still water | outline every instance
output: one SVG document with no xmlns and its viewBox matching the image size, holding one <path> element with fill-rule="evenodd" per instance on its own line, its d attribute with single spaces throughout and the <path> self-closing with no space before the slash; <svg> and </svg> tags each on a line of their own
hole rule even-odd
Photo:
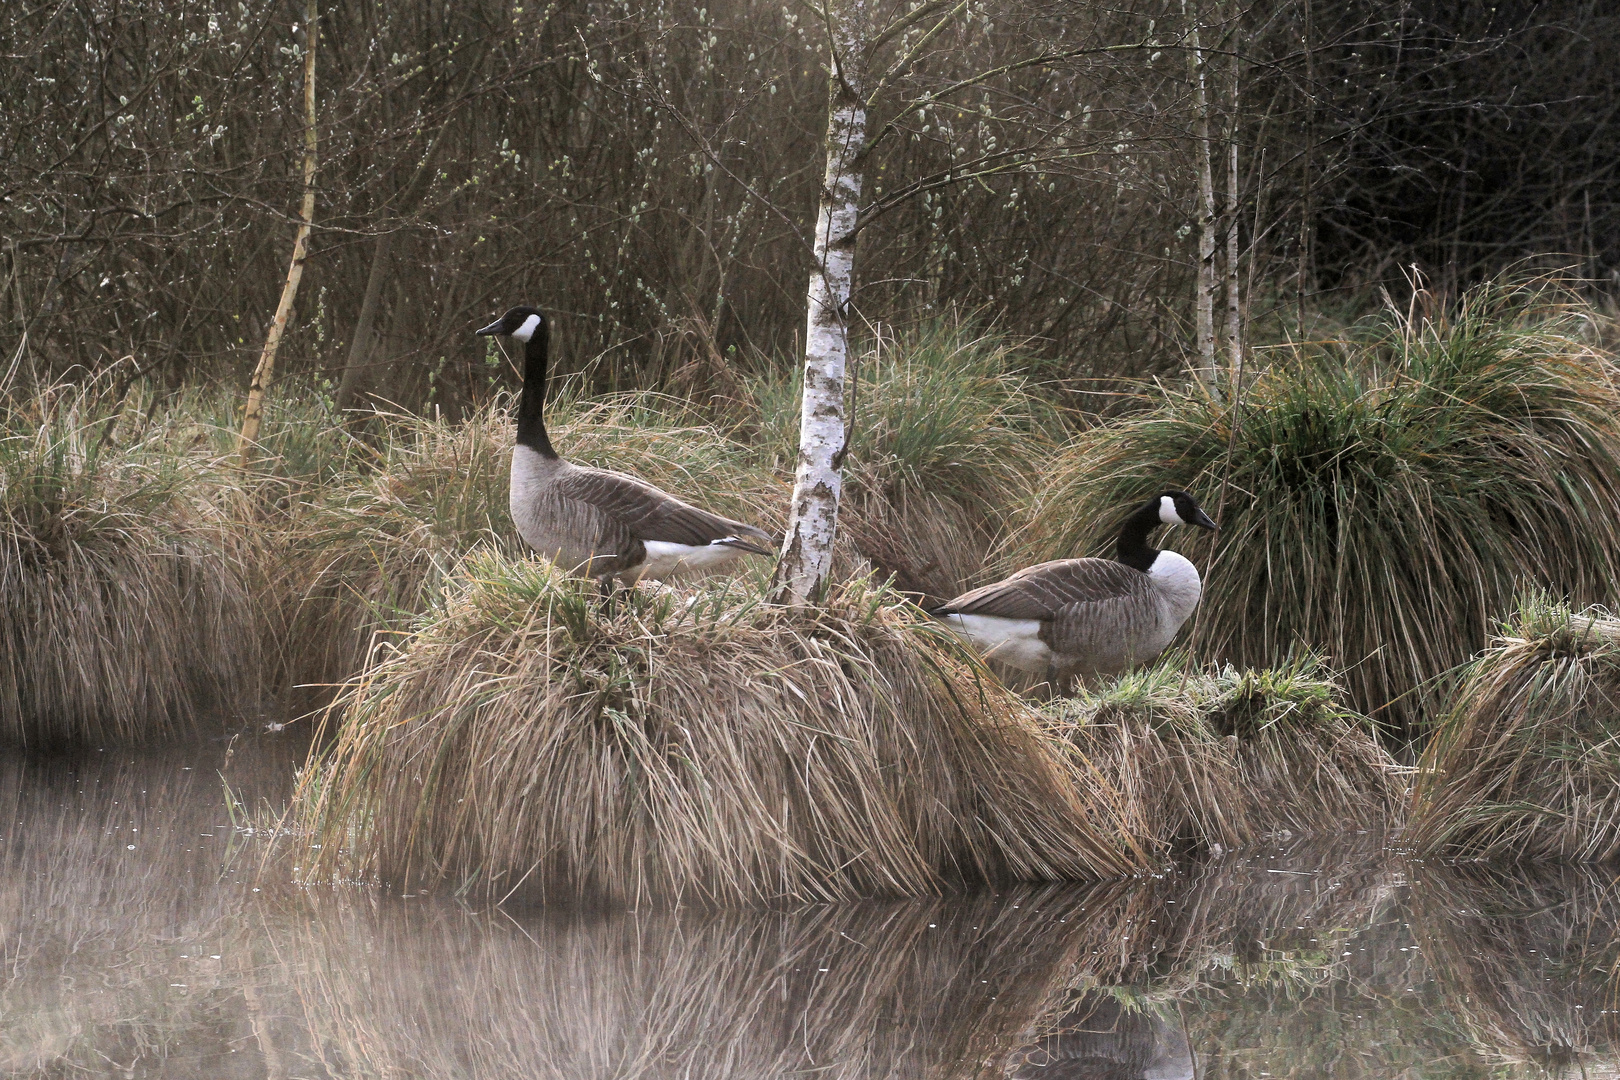
<svg viewBox="0 0 1620 1080">
<path fill-rule="evenodd" d="M 284 803 L 298 746 L 268 734 L 155 754 L 124 751 L 0 763 L 0 1075 L 65 1077 L 802 1078 L 987 1077 L 1107 1080 L 1214 1078 L 1619 1076 L 1613 972 L 1619 954 L 1620 886 L 1611 874 L 1575 868 L 1528 874 L 1412 863 L 1384 850 L 1376 837 L 1349 837 L 1329 846 L 1284 841 L 1134 881 L 771 913 L 487 911 L 445 898 L 295 888 L 289 864 L 241 809 Z"/>
</svg>

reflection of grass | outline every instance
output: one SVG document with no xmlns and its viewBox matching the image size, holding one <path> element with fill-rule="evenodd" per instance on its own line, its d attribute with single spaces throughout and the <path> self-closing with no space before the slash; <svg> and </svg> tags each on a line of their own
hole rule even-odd
<svg viewBox="0 0 1620 1080">
<path fill-rule="evenodd" d="M 1424 889 L 1414 891 L 1414 927 L 1436 975 L 1466 1007 L 1457 1010 L 1468 1040 L 1485 1060 L 1521 1064 L 1556 1075 L 1584 1075 L 1583 1063 L 1590 1055 L 1615 1052 L 1620 1021 L 1603 1011 L 1612 1007 L 1615 964 L 1620 958 L 1620 938 L 1615 934 L 1620 898 L 1611 874 L 1567 866 L 1535 874 L 1498 872 L 1476 864 L 1430 877 Z"/>
<path fill-rule="evenodd" d="M 286 973 L 263 943 L 258 899 L 284 891 L 265 881 L 259 893 L 252 892 L 256 850 L 230 827 L 216 770 L 220 754 L 193 749 L 151 756 L 128 751 L 71 758 L 0 762 L 0 813 L 10 825 L 5 831 L 5 874 L 0 876 L 0 926 L 7 927 L 7 962 L 0 983 L 0 1074 L 8 1076 L 157 1075 L 236 1048 L 251 1057 L 255 1018 L 243 1008 L 242 991 L 256 987 L 273 1002 L 274 1015 L 290 1015 L 297 1006 L 286 994 Z M 236 762 L 223 770 L 237 796 L 255 800 L 263 777 L 284 775 L 292 763 L 288 747 L 238 747 Z"/>
<path fill-rule="evenodd" d="M 1206 591 L 1188 646 L 1201 655 L 1253 666 L 1269 665 L 1300 643 L 1321 650 L 1343 670 L 1357 707 L 1408 724 L 1418 714 L 1414 690 L 1484 645 L 1492 622 L 1527 582 L 1588 599 L 1606 597 L 1620 570 L 1620 372 L 1611 356 L 1587 344 L 1585 312 L 1549 302 L 1546 292 L 1491 286 L 1470 292 L 1453 314 L 1433 322 L 1393 315 L 1345 339 L 1276 349 L 1237 405 L 1197 390 L 1154 389 L 1143 412 L 1101 426 L 1077 439 L 1042 495 L 1026 544 L 1028 560 L 1072 556 L 1113 537 L 1112 525 L 1127 508 L 1170 486 L 1198 494 L 1223 528 L 1214 539 L 1175 536 L 1204 571 Z"/>
<path fill-rule="evenodd" d="M 552 900 L 584 896 L 631 904 L 649 897 L 730 903 L 928 893 L 953 880 L 1088 878 L 1125 869 L 1124 859 L 1087 822 L 1053 753 L 1008 692 L 978 680 L 959 643 L 879 590 L 852 584 L 816 611 L 802 612 L 761 604 L 762 579 L 711 582 L 687 591 L 627 589 L 612 605 L 544 563 L 487 554 L 476 558 L 414 633 L 349 687 L 318 797 L 310 786 L 299 792 L 319 874 L 345 873 L 334 860 L 345 841 L 388 883 L 468 888 L 497 897 L 519 886 Z M 353 836 L 357 816 L 371 827 Z"/>
<path fill-rule="evenodd" d="M 316 1040 L 362 1076 L 491 1077 L 750 1080 L 811 1075 L 959 1080 L 988 1076 L 1062 989 L 1084 932 L 1083 896 L 1064 889 L 1015 889 L 998 894 L 812 907 L 790 912 L 637 910 L 587 915 L 554 911 L 519 919 L 470 915 L 447 905 L 361 907 L 321 904 L 303 940 L 298 982 Z"/>
</svg>

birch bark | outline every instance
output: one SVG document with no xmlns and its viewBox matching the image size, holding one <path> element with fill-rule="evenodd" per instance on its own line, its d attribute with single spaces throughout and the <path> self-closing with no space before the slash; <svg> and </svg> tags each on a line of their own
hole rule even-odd
<svg viewBox="0 0 1620 1080">
<path fill-rule="evenodd" d="M 774 585 L 777 599 L 798 607 L 818 601 L 828 578 L 842 486 L 841 470 L 846 451 L 845 375 L 848 344 L 848 308 L 853 279 L 858 201 L 862 190 L 867 119 L 866 92 L 866 56 L 869 25 L 866 0 L 835 0 L 826 7 L 831 61 L 825 171 L 814 242 L 814 260 L 809 286 L 799 454 L 787 528 Z"/>
<path fill-rule="evenodd" d="M 1195 314 L 1196 322 L 1196 345 L 1202 366 L 1197 373 L 1199 378 L 1212 388 L 1216 385 L 1216 352 L 1214 306 L 1216 279 L 1217 222 L 1213 184 L 1208 91 L 1206 85 L 1206 63 L 1201 45 L 1198 18 L 1195 13 L 1190 19 L 1189 40 L 1189 61 L 1195 98 L 1195 128 L 1197 187 L 1198 255 Z"/>
<path fill-rule="evenodd" d="M 1240 394 L 1244 361 L 1239 284 L 1239 153 L 1238 148 L 1239 82 L 1238 57 L 1234 54 L 1230 61 L 1227 107 L 1229 111 L 1226 193 L 1226 290 L 1228 358 L 1233 396 Z"/>
<path fill-rule="evenodd" d="M 314 180 L 316 171 L 317 136 L 315 102 L 315 62 L 318 33 L 318 0 L 307 0 L 305 23 L 305 71 L 304 76 L 305 148 L 300 226 L 297 232 L 287 277 L 264 347 L 252 377 L 238 447 L 240 464 L 243 469 L 250 467 L 262 420 L 263 400 L 272 377 L 279 345 L 292 311 L 307 255 L 315 204 Z"/>
</svg>

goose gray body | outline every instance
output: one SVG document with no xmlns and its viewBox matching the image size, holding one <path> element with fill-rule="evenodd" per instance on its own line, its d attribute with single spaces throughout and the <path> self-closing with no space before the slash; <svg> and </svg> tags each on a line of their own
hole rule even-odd
<svg viewBox="0 0 1620 1080">
<path fill-rule="evenodd" d="M 700 509 L 634 476 L 565 461 L 551 446 L 542 415 L 546 369 L 546 324 L 538 310 L 519 306 L 477 333 L 509 335 L 525 344 L 525 381 L 518 407 L 517 437 L 510 474 L 509 509 L 520 537 L 538 553 L 570 573 L 634 582 L 644 577 L 660 579 L 722 571 L 748 553 L 769 555 L 772 538 L 762 529 Z"/>
<path fill-rule="evenodd" d="M 747 553 L 768 554 L 769 535 L 759 529 L 697 508 L 633 476 L 543 456 L 528 446 L 514 447 L 508 506 L 520 537 L 533 549 L 566 570 L 593 577 L 612 576 L 626 581 L 721 571 Z"/>
<path fill-rule="evenodd" d="M 1141 508 L 1122 529 L 1117 559 L 1085 558 L 1059 560 L 1028 567 L 1003 580 L 962 595 L 932 610 L 986 656 L 1014 668 L 1060 678 L 1120 673 L 1156 657 L 1167 647 L 1201 599 L 1201 579 L 1195 566 L 1178 553 L 1146 546 L 1146 533 L 1159 524 L 1187 523 L 1213 529 L 1214 525 L 1185 493 L 1170 492 Z"/>
</svg>

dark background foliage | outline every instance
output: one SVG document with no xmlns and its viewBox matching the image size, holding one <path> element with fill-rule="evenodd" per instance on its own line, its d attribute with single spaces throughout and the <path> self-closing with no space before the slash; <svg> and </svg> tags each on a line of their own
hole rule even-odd
<svg viewBox="0 0 1620 1080">
<path fill-rule="evenodd" d="M 316 232 L 283 367 L 337 385 L 348 363 L 358 388 L 411 406 L 465 407 L 511 376 L 470 328 L 511 302 L 539 302 L 556 313 L 564 371 L 583 371 L 596 389 L 655 384 L 710 349 L 742 366 L 792 352 L 802 328 L 826 99 L 823 38 L 810 7 L 753 1 L 423 0 L 375 5 L 345 1 L 324 8 L 319 49 L 320 164 Z M 1238 62 L 1239 100 L 1215 93 L 1216 129 L 1240 144 L 1239 226 L 1251 323 L 1285 322 L 1317 309 L 1348 311 L 1413 265 L 1448 292 L 1532 257 L 1611 284 L 1619 270 L 1615 115 L 1620 16 L 1596 0 L 1457 5 L 1434 0 L 1261 0 L 1249 6 L 1205 0 L 1200 16 L 1216 70 Z M 194 377 L 246 380 L 284 277 L 299 189 L 301 4 L 194 0 L 21 2 L 0 11 L 0 363 L 41 379 L 127 362 L 172 386 Z M 1173 370 L 1186 353 L 1195 251 L 1194 138 L 1180 2 L 1131 0 L 1111 6 L 988 0 L 970 6 L 874 107 L 874 131 L 893 121 L 871 164 L 855 314 L 882 321 L 949 306 L 978 313 L 1031 344 L 1061 385 Z M 1040 56 L 1063 56 L 941 94 L 962 79 Z"/>
</svg>

